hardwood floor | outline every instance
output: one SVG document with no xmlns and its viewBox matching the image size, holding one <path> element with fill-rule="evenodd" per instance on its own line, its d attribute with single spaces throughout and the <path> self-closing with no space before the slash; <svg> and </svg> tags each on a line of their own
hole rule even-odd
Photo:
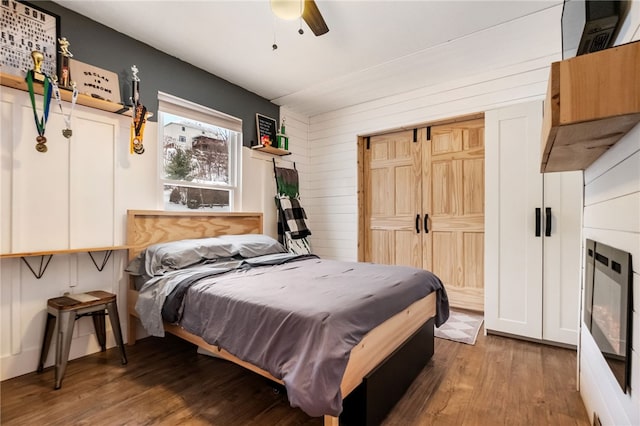
<svg viewBox="0 0 640 426">
<path fill-rule="evenodd" d="M 231 363 L 197 354 L 194 346 L 172 336 L 161 338 L 147 338 L 126 349 L 129 365 L 121 366 L 118 348 L 70 361 L 60 390 L 53 391 L 54 377 L 53 367 L 47 368 L 42 374 L 32 373 L 0 383 L 0 424 L 5 425 L 253 425 L 322 425 L 321 418 L 311 418 L 301 411 L 290 407 L 285 396 L 274 389 L 268 381 Z M 500 337 L 479 335 L 475 347 L 436 338 L 435 355 L 385 421 L 383 425 L 590 425 L 588 417 L 576 387 L 576 357 L 573 351 Z"/>
</svg>

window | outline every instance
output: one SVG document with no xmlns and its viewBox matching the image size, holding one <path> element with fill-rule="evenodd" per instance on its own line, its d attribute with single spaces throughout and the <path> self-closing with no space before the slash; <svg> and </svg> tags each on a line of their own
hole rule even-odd
<svg viewBox="0 0 640 426">
<path fill-rule="evenodd" d="M 242 141 L 242 124 L 241 120 L 205 107 L 159 92 L 159 116 L 158 121 L 160 146 L 159 157 L 160 188 L 164 210 L 231 211 L 239 209 L 240 192 L 239 177 L 239 170 Z"/>
</svg>

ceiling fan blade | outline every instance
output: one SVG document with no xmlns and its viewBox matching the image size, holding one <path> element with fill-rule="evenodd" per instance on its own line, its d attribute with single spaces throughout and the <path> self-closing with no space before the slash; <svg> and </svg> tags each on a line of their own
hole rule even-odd
<svg viewBox="0 0 640 426">
<path fill-rule="evenodd" d="M 313 33 L 317 36 L 323 35 L 329 31 L 329 29 L 322 16 L 314 0 L 305 0 L 304 10 L 302 16 L 304 20 L 308 25 Z"/>
</svg>

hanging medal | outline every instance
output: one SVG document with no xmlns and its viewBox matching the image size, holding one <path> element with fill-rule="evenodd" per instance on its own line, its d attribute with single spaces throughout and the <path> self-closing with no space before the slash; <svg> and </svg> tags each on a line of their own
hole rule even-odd
<svg viewBox="0 0 640 426">
<path fill-rule="evenodd" d="M 133 122 L 131 128 L 131 142 L 130 149 L 131 153 L 135 152 L 137 154 L 143 154 L 145 150 L 143 144 L 143 139 L 144 129 L 146 122 L 146 117 L 147 109 L 142 104 L 138 104 L 134 109 L 133 118 Z"/>
<path fill-rule="evenodd" d="M 66 117 L 63 110 L 61 97 L 59 88 L 57 84 L 57 79 L 54 75 L 54 77 L 50 79 L 53 90 L 54 95 L 65 123 L 65 129 L 62 130 L 62 135 L 69 140 L 72 135 L 71 124 L 71 117 L 78 98 L 78 91 L 75 82 L 71 82 L 72 91 L 71 108 L 68 115 Z"/>
<path fill-rule="evenodd" d="M 34 119 L 38 133 L 36 140 L 36 150 L 42 153 L 46 153 L 48 149 L 46 145 L 47 140 L 44 135 L 49 112 L 50 103 L 52 94 L 51 91 L 50 79 L 45 75 L 44 82 L 43 81 L 44 89 L 43 98 L 42 115 L 41 119 L 38 115 L 35 98 L 33 82 L 34 76 L 34 71 L 32 70 L 27 72 L 26 80 L 30 97 L 32 108 L 34 115 Z"/>
<path fill-rule="evenodd" d="M 139 84 L 140 80 L 138 76 L 138 69 L 135 64 L 131 68 L 133 76 L 132 81 L 132 96 L 131 98 L 134 110 L 132 116 L 132 121 L 130 133 L 130 153 L 143 154 L 145 150 L 143 144 L 143 137 L 147 114 L 147 109 L 140 103 L 139 96 Z"/>
</svg>

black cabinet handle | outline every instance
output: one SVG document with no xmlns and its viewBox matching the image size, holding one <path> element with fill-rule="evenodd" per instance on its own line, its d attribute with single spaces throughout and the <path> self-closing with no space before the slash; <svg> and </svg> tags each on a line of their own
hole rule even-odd
<svg viewBox="0 0 640 426">
<path fill-rule="evenodd" d="M 551 209 L 550 207 L 546 207 L 546 215 L 545 232 L 545 236 L 549 237 L 550 235 L 551 237 L 552 221 L 552 216 Z"/>
<path fill-rule="evenodd" d="M 416 217 L 415 225 L 416 229 L 416 233 L 420 233 L 420 214 L 417 214 Z"/>
<path fill-rule="evenodd" d="M 428 223 L 428 219 L 429 215 L 427 214 L 425 214 L 424 219 L 424 231 L 425 233 L 429 233 Z"/>
<path fill-rule="evenodd" d="M 535 236 L 540 238 L 541 234 L 541 208 L 536 208 L 535 211 Z"/>
</svg>

